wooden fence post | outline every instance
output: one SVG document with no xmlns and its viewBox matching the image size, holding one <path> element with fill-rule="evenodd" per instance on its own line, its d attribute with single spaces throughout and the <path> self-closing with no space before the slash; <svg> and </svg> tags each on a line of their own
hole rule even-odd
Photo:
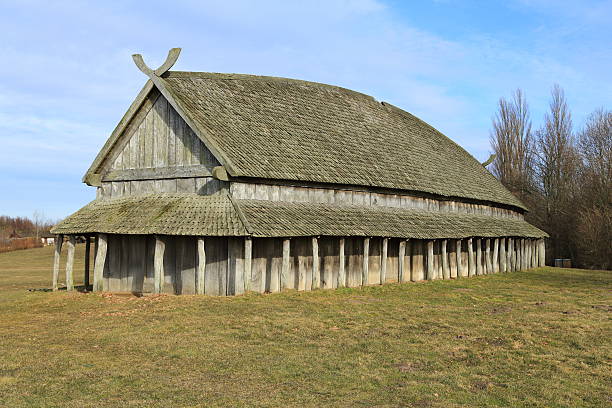
<svg viewBox="0 0 612 408">
<path fill-rule="evenodd" d="M 103 277 L 104 267 L 106 262 L 107 250 L 107 235 L 102 233 L 97 235 L 97 251 L 95 257 L 94 267 L 93 292 L 99 292 L 103 290 Z"/>
<path fill-rule="evenodd" d="M 72 291 L 74 288 L 73 272 L 74 262 L 74 256 L 75 250 L 76 240 L 74 235 L 69 235 L 69 239 L 67 245 L 67 252 L 66 273 L 66 283 L 67 291 Z"/>
<path fill-rule="evenodd" d="M 55 238 L 55 243 L 54 262 L 52 280 L 52 290 L 57 292 L 58 288 L 58 283 L 60 264 L 61 251 L 63 243 L 63 234 L 58 234 Z"/>
</svg>

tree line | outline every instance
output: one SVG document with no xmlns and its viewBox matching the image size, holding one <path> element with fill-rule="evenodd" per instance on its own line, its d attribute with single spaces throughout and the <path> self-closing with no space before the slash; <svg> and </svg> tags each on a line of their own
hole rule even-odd
<svg viewBox="0 0 612 408">
<path fill-rule="evenodd" d="M 495 158 L 490 167 L 493 174 L 530 209 L 525 219 L 550 234 L 547 244 L 547 264 L 551 263 L 553 258 L 571 258 L 575 266 L 588 268 L 611 269 L 612 262 L 612 111 L 601 108 L 593 111 L 584 124 L 577 129 L 574 125 L 564 90 L 556 84 L 551 91 L 549 107 L 540 128 L 533 128 L 528 104 L 524 92 L 518 88 L 509 99 L 500 98 L 493 120 L 490 141 Z"/>
<path fill-rule="evenodd" d="M 19 237 L 40 237 L 44 232 L 48 234 L 51 228 L 56 222 L 46 219 L 42 213 L 35 212 L 31 218 L 27 217 L 13 217 L 0 215 L 0 239 L 8 239 L 11 235 L 15 235 Z"/>
</svg>

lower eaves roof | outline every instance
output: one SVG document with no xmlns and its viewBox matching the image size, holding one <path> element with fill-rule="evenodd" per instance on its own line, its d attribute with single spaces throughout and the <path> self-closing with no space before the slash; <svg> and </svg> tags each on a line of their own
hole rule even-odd
<svg viewBox="0 0 612 408">
<path fill-rule="evenodd" d="M 262 200 L 235 200 L 224 194 L 205 196 L 190 194 L 155 194 L 93 201 L 52 228 L 53 234 L 86 234 L 91 233 L 214 236 L 294 237 L 301 236 L 371 236 L 424 239 L 509 236 L 537 238 L 547 236 L 545 232 L 522 220 L 471 214 L 435 212 L 389 207 L 348 205 L 344 206 L 316 203 L 293 203 Z"/>
</svg>

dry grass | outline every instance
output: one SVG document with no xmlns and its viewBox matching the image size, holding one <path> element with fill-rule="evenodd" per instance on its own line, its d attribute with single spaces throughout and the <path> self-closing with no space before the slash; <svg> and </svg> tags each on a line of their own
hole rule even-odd
<svg viewBox="0 0 612 408">
<path fill-rule="evenodd" d="M 611 404 L 611 272 L 544 268 L 526 272 L 429 283 L 378 286 L 365 288 L 220 298 L 189 296 L 115 296 L 97 294 L 28 292 L 27 287 L 49 287 L 52 247 L 0 254 L 0 405 L 13 407 L 30 406 L 104 407 L 233 406 L 309 406 L 520 407 L 603 407 Z M 82 260 L 83 247 L 77 246 L 77 259 Z"/>
</svg>

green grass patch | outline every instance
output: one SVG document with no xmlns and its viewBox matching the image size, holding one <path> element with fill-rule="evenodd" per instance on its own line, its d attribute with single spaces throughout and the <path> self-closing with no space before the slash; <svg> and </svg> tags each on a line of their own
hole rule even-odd
<svg viewBox="0 0 612 408">
<path fill-rule="evenodd" d="M 102 407 L 289 406 L 396 407 L 600 407 L 612 405 L 611 272 L 549 268 L 456 280 L 310 292 L 289 292 L 267 295 L 251 294 L 239 297 L 106 295 L 100 294 L 31 292 L 26 289 L 50 287 L 53 248 L 47 247 L 0 254 L 0 405 L 14 407 Z M 83 245 L 76 246 L 75 284 L 82 282 Z"/>
</svg>

